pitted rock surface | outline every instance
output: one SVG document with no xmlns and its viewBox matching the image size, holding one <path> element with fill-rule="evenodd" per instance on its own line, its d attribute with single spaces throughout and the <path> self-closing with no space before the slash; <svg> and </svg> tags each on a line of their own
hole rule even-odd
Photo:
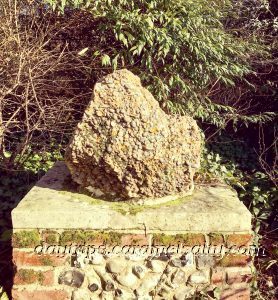
<svg viewBox="0 0 278 300">
<path fill-rule="evenodd" d="M 171 116 L 167 114 L 160 108 L 158 103 L 147 89 L 143 88 L 139 78 L 129 71 L 124 69 L 115 72 L 101 79 L 94 87 L 93 98 L 85 112 L 82 120 L 78 125 L 66 152 L 66 162 L 74 181 L 97 197 L 107 197 L 111 199 L 122 200 L 134 198 L 160 197 L 169 195 L 184 194 L 193 189 L 193 175 L 200 162 L 201 144 L 201 134 L 196 122 L 189 116 Z"/>
</svg>

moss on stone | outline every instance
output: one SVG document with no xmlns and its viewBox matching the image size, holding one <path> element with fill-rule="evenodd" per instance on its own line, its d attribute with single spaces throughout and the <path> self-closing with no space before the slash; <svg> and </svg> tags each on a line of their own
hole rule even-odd
<svg viewBox="0 0 278 300">
<path fill-rule="evenodd" d="M 59 244 L 63 246 L 65 245 L 69 245 L 74 243 L 80 245 L 87 243 L 86 242 L 86 234 L 84 231 L 78 230 L 66 230 L 61 234 L 59 242 L 61 243 Z"/>
<path fill-rule="evenodd" d="M 191 246 L 200 245 L 204 245 L 206 241 L 205 238 L 206 237 L 202 234 L 192 233 L 188 233 L 190 234 L 186 234 L 183 241 L 186 245 Z"/>
<path fill-rule="evenodd" d="M 156 204 L 150 205 L 146 205 L 132 204 L 127 201 L 111 201 L 108 199 L 97 199 L 91 196 L 86 192 L 82 191 L 82 193 L 77 191 L 76 189 L 71 188 L 67 185 L 62 191 L 58 191 L 58 193 L 65 195 L 74 200 L 84 201 L 89 203 L 92 205 L 99 205 L 108 206 L 112 209 L 124 215 L 130 214 L 134 215 L 147 209 L 156 209 L 163 206 L 167 207 L 172 206 L 180 205 L 182 203 L 191 199 L 191 195 L 179 198 L 175 200 L 170 200 L 167 202 Z"/>
<path fill-rule="evenodd" d="M 87 244 L 91 244 L 97 242 L 97 243 L 101 242 L 102 243 L 113 244 L 118 243 L 118 245 L 121 241 L 122 233 L 115 232 L 93 231 L 85 231 L 77 230 L 79 231 L 70 230 L 68 231 L 64 231 L 61 235 L 60 239 L 60 243 L 63 247 L 65 245 L 76 244 L 80 245 Z"/>
<path fill-rule="evenodd" d="M 111 245 L 114 244 L 120 244 L 121 242 L 121 238 L 123 234 L 116 232 L 99 232 L 98 235 L 98 239 L 102 241 L 105 244 Z"/>
<path fill-rule="evenodd" d="M 177 245 L 180 243 L 182 243 L 189 246 L 201 245 L 205 244 L 205 238 L 203 234 L 190 233 L 186 234 L 166 235 L 162 233 L 163 234 L 154 234 L 153 240 L 156 245 Z"/>
<path fill-rule="evenodd" d="M 72 244 L 74 242 L 72 241 L 73 237 L 74 231 L 65 231 L 60 235 L 59 244 L 63 246 Z"/>
<path fill-rule="evenodd" d="M 140 239 L 136 238 L 132 238 L 130 242 L 131 245 L 137 245 L 140 241 Z"/>
<path fill-rule="evenodd" d="M 88 244 L 96 242 L 97 238 L 98 240 L 98 235 L 96 231 L 85 231 L 85 234 L 86 244 Z"/>
<path fill-rule="evenodd" d="M 163 206 L 161 205 L 168 206 L 177 206 L 186 201 L 186 202 L 190 200 L 192 200 L 192 199 L 191 195 L 187 195 L 189 196 L 186 196 L 179 198 L 175 200 L 172 200 L 168 202 L 158 205 L 155 206 Z"/>
<path fill-rule="evenodd" d="M 46 243 L 51 244 L 53 244 L 57 242 L 57 235 L 55 234 L 49 234 L 45 239 Z"/>
<path fill-rule="evenodd" d="M 58 232 L 57 232 L 53 230 L 44 230 L 42 234 L 43 238 L 44 241 L 49 244 L 53 244 L 57 243 L 59 239 L 59 235 Z"/>
<path fill-rule="evenodd" d="M 127 208 L 116 205 L 111 207 L 113 208 L 112 209 L 117 212 L 123 215 L 126 215 L 130 213 L 128 209 Z"/>
<path fill-rule="evenodd" d="M 45 279 L 43 274 L 40 270 L 38 273 L 37 271 L 37 280 L 40 285 L 42 285 L 44 281 L 44 279 Z"/>
<path fill-rule="evenodd" d="M 29 284 L 35 283 L 38 279 L 38 272 L 35 271 L 30 269 L 19 269 L 17 273 L 17 277 L 19 280 L 20 281 Z"/>
<path fill-rule="evenodd" d="M 18 248 L 32 248 L 40 244 L 40 236 L 38 231 L 36 230 L 21 230 L 23 231 L 15 232 L 13 235 L 13 247 Z"/>
<path fill-rule="evenodd" d="M 146 207 L 138 206 L 130 206 L 129 211 L 129 212 L 131 215 L 135 215 L 140 212 L 144 210 Z"/>
<path fill-rule="evenodd" d="M 210 245 L 223 245 L 225 244 L 225 240 L 223 234 L 219 233 L 210 233 L 209 235 L 210 241 Z"/>
<path fill-rule="evenodd" d="M 93 205 L 98 205 L 103 204 L 107 202 L 108 204 L 108 201 L 97 199 L 92 197 L 88 195 L 84 192 L 81 193 L 75 190 L 65 189 L 65 190 L 58 191 L 60 194 L 68 196 L 73 199 L 81 201 L 85 201 L 88 202 Z"/>
<path fill-rule="evenodd" d="M 114 210 L 124 215 L 128 214 L 135 215 L 138 213 L 148 209 L 156 209 L 160 207 L 167 207 L 179 205 L 185 201 L 189 200 L 191 198 L 188 196 L 174 200 L 171 200 L 167 202 L 157 204 L 149 205 L 130 204 L 130 203 L 122 201 L 116 202 L 109 202 L 110 207 Z"/>
<path fill-rule="evenodd" d="M 176 235 L 168 235 L 161 233 L 163 234 L 154 234 L 153 237 L 153 241 L 155 245 L 174 245 L 176 242 Z"/>
<path fill-rule="evenodd" d="M 84 231 L 75 231 L 75 233 L 73 235 L 73 242 L 81 245 L 82 244 L 86 244 L 87 241 L 86 234 Z"/>
<path fill-rule="evenodd" d="M 53 266 L 55 265 L 51 258 L 47 256 L 42 256 L 40 260 L 42 264 L 42 265 L 47 266 Z"/>
<path fill-rule="evenodd" d="M 246 255 L 238 254 L 229 254 L 225 256 L 222 259 L 217 262 L 217 265 L 223 267 L 238 267 L 247 265 L 251 260 L 251 257 Z"/>
</svg>

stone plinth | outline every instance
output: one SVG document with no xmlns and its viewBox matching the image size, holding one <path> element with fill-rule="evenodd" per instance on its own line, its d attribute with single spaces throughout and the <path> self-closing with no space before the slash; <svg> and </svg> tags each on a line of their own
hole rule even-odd
<svg viewBox="0 0 278 300">
<path fill-rule="evenodd" d="M 235 192 L 226 186 L 197 187 L 192 195 L 183 198 L 167 197 L 156 199 L 144 199 L 138 202 L 109 202 L 104 199 L 95 199 L 79 192 L 72 184 L 68 169 L 63 162 L 57 162 L 54 166 L 25 197 L 12 212 L 13 226 L 13 261 L 17 268 L 12 294 L 14 300 L 31 299 L 57 299 L 61 300 L 102 299 L 190 299 L 199 292 L 218 293 L 220 300 L 250 299 L 249 284 L 252 278 L 252 257 L 256 251 L 252 245 L 251 214 L 239 200 Z"/>
<path fill-rule="evenodd" d="M 242 202 L 240 202 L 235 191 L 226 186 L 216 186 L 212 187 L 204 186 L 197 187 L 192 195 L 170 201 L 164 198 L 162 203 L 158 204 L 160 199 L 150 199 L 142 203 L 124 202 L 111 202 L 100 199 L 96 199 L 76 191 L 71 187 L 69 171 L 63 162 L 57 162 L 53 168 L 39 181 L 12 212 L 12 216 L 14 229 L 32 229 L 36 228 L 53 229 L 57 228 L 72 229 L 113 230 L 127 232 L 147 232 L 151 233 L 160 232 L 171 234 L 179 233 L 196 232 L 208 233 L 212 232 L 241 233 L 251 233 L 251 215 Z"/>
</svg>

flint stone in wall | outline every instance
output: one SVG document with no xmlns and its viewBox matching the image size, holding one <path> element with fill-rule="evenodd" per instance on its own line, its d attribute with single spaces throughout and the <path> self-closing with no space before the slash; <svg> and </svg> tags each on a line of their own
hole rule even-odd
<svg viewBox="0 0 278 300">
<path fill-rule="evenodd" d="M 104 276 L 105 276 L 106 272 L 106 270 L 105 265 L 93 265 L 93 268 L 96 273 L 99 277 Z"/>
<path fill-rule="evenodd" d="M 216 259 L 215 256 L 208 254 L 206 255 L 202 255 L 196 256 L 196 260 L 197 268 L 199 269 L 203 269 L 209 267 L 214 267 L 216 263 Z"/>
<path fill-rule="evenodd" d="M 148 273 L 143 279 L 141 283 L 137 289 L 135 291 L 136 295 L 140 297 L 141 296 L 145 296 L 149 294 L 152 290 L 154 290 L 159 282 L 161 275 L 162 274 L 154 273 Z"/>
<path fill-rule="evenodd" d="M 109 291 L 114 291 L 115 287 L 114 282 L 112 280 L 108 280 L 104 283 L 104 287 L 105 291 L 111 292 Z"/>
<path fill-rule="evenodd" d="M 90 292 L 82 289 L 78 289 L 73 291 L 71 300 L 91 300 L 91 297 Z"/>
<path fill-rule="evenodd" d="M 85 112 L 82 121 L 78 124 L 73 137 L 66 150 L 65 160 L 74 181 L 97 197 L 104 197 L 118 200 L 134 198 L 159 197 L 168 195 L 187 194 L 193 189 L 193 175 L 200 162 L 201 144 L 201 134 L 196 122 L 189 116 L 169 116 L 160 108 L 158 103 L 149 91 L 142 87 L 140 79 L 132 73 L 126 70 L 119 70 L 101 79 L 94 87 L 93 98 Z"/>
<path fill-rule="evenodd" d="M 95 273 L 98 275 L 101 280 L 102 286 L 104 291 L 110 292 L 115 290 L 115 285 L 113 277 L 112 278 L 111 274 L 107 273 L 105 267 L 103 266 L 95 265 L 94 268 Z"/>
<path fill-rule="evenodd" d="M 114 294 L 110 292 L 105 292 L 105 290 L 102 294 L 100 299 L 107 300 L 114 300 L 115 299 Z"/>
<path fill-rule="evenodd" d="M 122 273 L 117 276 L 117 280 L 121 285 L 126 287 L 131 288 L 136 286 L 138 282 L 138 278 L 132 272 L 132 268 L 128 267 Z"/>
<path fill-rule="evenodd" d="M 171 266 L 178 267 L 180 268 L 185 266 L 189 266 L 189 267 L 194 265 L 194 257 L 193 253 L 190 252 L 185 255 L 184 255 L 179 258 L 175 258 L 171 260 Z"/>
<path fill-rule="evenodd" d="M 192 274 L 189 279 L 189 282 L 193 284 L 205 284 L 209 283 L 209 269 L 205 270 L 203 270 L 197 271 Z"/>
<path fill-rule="evenodd" d="M 186 266 L 186 260 L 184 259 L 174 259 L 171 261 L 171 265 L 175 267 L 181 267 Z"/>
<path fill-rule="evenodd" d="M 88 285 L 88 289 L 92 292 L 95 292 L 99 290 L 99 285 L 96 283 L 92 283 Z"/>
<path fill-rule="evenodd" d="M 125 255 L 125 257 L 126 259 L 131 261 L 134 262 L 139 262 L 143 263 L 144 262 L 144 258 L 141 257 L 143 256 L 136 254 L 129 254 Z M 147 254 L 146 255 L 147 257 Z"/>
<path fill-rule="evenodd" d="M 107 268 L 109 272 L 114 273 L 120 273 L 126 268 L 127 262 L 124 258 L 120 257 L 115 257 L 110 259 L 109 259 L 107 263 Z"/>
<path fill-rule="evenodd" d="M 167 263 L 164 261 L 152 259 L 153 260 L 148 261 L 148 267 L 150 267 L 153 272 L 158 273 L 162 273 L 164 272 L 166 267 L 167 267 Z"/>
<path fill-rule="evenodd" d="M 189 287 L 183 286 L 179 288 L 175 291 L 174 298 L 174 300 L 181 300 L 188 299 L 191 295 L 192 297 L 194 293 L 194 289 Z"/>
<path fill-rule="evenodd" d="M 145 275 L 147 272 L 147 270 L 144 265 L 134 265 L 132 269 L 134 274 L 139 278 L 142 279 Z"/>
<path fill-rule="evenodd" d="M 99 294 L 102 290 L 102 286 L 100 277 L 98 275 L 92 267 L 87 267 L 86 272 L 87 281 L 88 285 L 88 289 L 93 293 L 95 294 Z"/>
<path fill-rule="evenodd" d="M 162 296 L 162 299 L 171 299 L 174 298 L 169 295 L 171 295 L 173 290 L 169 287 L 167 285 L 163 285 L 165 286 L 162 286 L 158 294 L 161 298 Z"/>
<path fill-rule="evenodd" d="M 95 253 L 91 255 L 90 258 L 90 263 L 94 265 L 100 265 L 104 263 L 105 261 L 103 257 L 104 256 L 98 253 Z"/>
<path fill-rule="evenodd" d="M 143 295 L 145 296 L 135 298 L 133 299 L 140 300 L 153 300 L 154 298 L 152 296 L 148 295 Z"/>
<path fill-rule="evenodd" d="M 121 287 L 115 290 L 115 300 L 135 299 L 135 296 L 132 290 L 124 287 Z"/>
<path fill-rule="evenodd" d="M 186 273 L 180 269 L 178 269 L 174 274 L 173 272 L 172 276 L 171 280 L 172 284 L 176 285 L 185 284 L 186 282 Z"/>
<path fill-rule="evenodd" d="M 77 270 L 69 270 L 67 271 L 63 271 L 60 275 L 58 279 L 58 283 L 60 284 L 64 284 L 70 286 L 80 288 L 84 280 L 84 276 L 85 277 L 83 273 Z"/>
<path fill-rule="evenodd" d="M 75 261 L 74 262 L 74 266 L 78 268 L 84 268 L 85 265 L 88 264 L 89 261 L 87 257 L 86 258 L 87 254 L 85 253 L 78 253 Z"/>
</svg>

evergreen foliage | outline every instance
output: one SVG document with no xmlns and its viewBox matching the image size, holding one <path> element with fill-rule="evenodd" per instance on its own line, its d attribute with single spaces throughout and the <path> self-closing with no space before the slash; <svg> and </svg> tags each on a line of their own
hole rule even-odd
<svg viewBox="0 0 278 300">
<path fill-rule="evenodd" d="M 245 124 L 272 120 L 273 113 L 269 112 L 262 114 L 242 114 L 235 105 L 237 98 L 236 93 L 228 105 L 223 92 L 222 99 L 215 99 L 210 93 L 216 85 L 225 88 L 233 87 L 247 75 L 252 73 L 250 58 L 256 56 L 266 55 L 266 49 L 251 39 L 244 39 L 225 30 L 224 22 L 227 18 L 231 18 L 229 12 L 233 7 L 231 1 L 177 0 L 166 1 L 162 0 L 131 1 L 125 0 L 92 0 L 69 1 L 45 0 L 53 9 L 61 13 L 68 13 L 75 8 L 81 9 L 91 13 L 91 18 L 95 21 L 94 34 L 97 38 L 97 43 L 91 48 L 79 49 L 94 58 L 94 64 L 99 63 L 98 69 L 102 67 L 109 70 L 126 67 L 137 73 L 165 109 L 173 113 L 183 114 L 188 113 L 201 120 L 223 128 L 229 120 L 237 123 L 242 120 Z"/>
</svg>

